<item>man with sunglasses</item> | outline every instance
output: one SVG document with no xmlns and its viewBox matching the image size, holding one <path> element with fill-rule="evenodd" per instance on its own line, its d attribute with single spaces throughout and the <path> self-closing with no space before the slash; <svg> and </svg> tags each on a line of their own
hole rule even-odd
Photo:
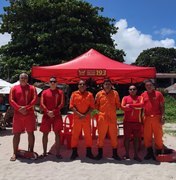
<svg viewBox="0 0 176 180">
<path fill-rule="evenodd" d="M 81 131 L 83 130 L 86 143 L 86 157 L 91 158 L 89 159 L 94 159 L 94 157 L 92 153 L 92 146 L 91 127 L 91 119 L 90 114 L 94 108 L 94 99 L 92 93 L 86 90 L 86 83 L 84 80 L 80 80 L 78 84 L 78 90 L 72 93 L 70 100 L 70 108 L 73 112 L 73 116 L 74 122 L 72 132 L 71 144 L 72 150 L 72 154 L 70 158 L 71 160 L 75 160 L 78 156 L 77 148 L 80 135 Z"/>
<path fill-rule="evenodd" d="M 111 139 L 112 151 L 112 158 L 114 158 L 116 160 L 120 160 L 122 159 L 118 156 L 117 149 L 118 144 L 117 139 L 118 134 L 117 133 L 117 120 L 116 111 L 120 106 L 120 100 L 118 92 L 112 89 L 112 84 L 110 80 L 109 79 L 105 79 L 103 83 L 103 90 L 100 90 L 96 95 L 95 102 L 95 106 L 98 111 L 99 111 L 98 118 L 98 143 L 97 141 L 98 147 L 98 155 L 96 156 L 96 160 L 99 160 L 103 158 L 103 152 L 104 140 L 107 133 L 109 133 L 110 139 Z"/>
<path fill-rule="evenodd" d="M 18 145 L 19 147 L 21 133 L 25 132 L 26 131 L 28 135 L 28 150 L 33 153 L 35 139 L 34 134 L 35 129 L 36 131 L 36 120 L 34 112 L 34 106 L 37 100 L 37 95 L 36 88 L 33 86 L 28 84 L 28 76 L 26 73 L 22 73 L 21 75 L 20 73 L 19 80 L 20 84 L 13 87 L 11 89 L 9 97 L 9 101 L 10 105 L 14 108 L 13 127 L 13 132 L 14 136 L 13 137 L 13 155 L 10 160 L 15 161 L 17 157 Z"/>
<path fill-rule="evenodd" d="M 55 77 L 51 77 L 49 82 L 50 88 L 49 88 L 46 90 L 44 90 L 41 96 L 41 100 L 40 102 L 42 110 L 43 108 L 43 113 L 42 122 L 40 127 L 40 131 L 43 132 L 43 136 L 42 140 L 43 146 L 43 155 L 40 157 L 44 157 L 47 156 L 47 151 L 48 135 L 51 130 L 51 126 L 55 134 L 56 153 L 56 157 L 59 159 L 63 158 L 62 157 L 60 154 L 60 132 L 63 128 L 63 124 L 62 117 L 60 111 L 61 109 L 64 105 L 64 94 L 62 90 L 57 89 L 57 81 Z"/>
<path fill-rule="evenodd" d="M 155 161 L 155 158 L 152 146 L 153 146 L 152 141 L 153 136 L 154 136 L 155 146 L 156 151 L 156 155 L 161 154 L 163 149 L 163 142 L 162 138 L 163 134 L 162 125 L 163 125 L 165 121 L 164 112 L 164 98 L 161 92 L 155 90 L 153 82 L 150 80 L 144 81 L 146 90 L 142 95 L 144 99 L 144 142 L 145 146 L 147 149 L 147 153 L 145 157 L 144 158 L 145 160 L 154 159 Z"/>
<path fill-rule="evenodd" d="M 121 105 L 121 108 L 124 112 L 124 143 L 126 154 L 124 157 L 124 159 L 130 159 L 129 152 L 130 140 L 131 136 L 133 136 L 134 146 L 134 160 L 141 162 L 142 161 L 138 154 L 138 151 L 139 141 L 141 137 L 142 124 L 141 123 L 141 113 L 143 105 L 143 100 L 142 96 L 138 96 L 137 94 L 137 90 L 136 86 L 132 85 L 129 88 L 129 95 L 123 97 Z"/>
</svg>

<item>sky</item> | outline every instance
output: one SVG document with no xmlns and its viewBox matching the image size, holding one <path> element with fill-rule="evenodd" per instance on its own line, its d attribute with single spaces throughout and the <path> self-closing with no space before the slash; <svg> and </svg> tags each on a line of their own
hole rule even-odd
<svg viewBox="0 0 176 180">
<path fill-rule="evenodd" d="M 155 47 L 176 48 L 176 12 L 175 14 L 176 0 L 84 0 L 90 3 L 94 6 L 103 7 L 104 11 L 100 14 L 105 17 L 114 18 L 115 20 L 115 25 L 119 28 L 117 33 L 111 36 L 117 45 L 116 48 L 119 49 L 123 49 L 126 54 L 125 58 L 125 63 L 129 64 L 133 63 L 142 51 L 148 49 Z M 0 34 L 0 46 L 6 44 L 10 39 L 10 34 Z M 2 7 L 7 5 L 7 0 L 0 0 L 0 13 L 4 12 Z"/>
</svg>

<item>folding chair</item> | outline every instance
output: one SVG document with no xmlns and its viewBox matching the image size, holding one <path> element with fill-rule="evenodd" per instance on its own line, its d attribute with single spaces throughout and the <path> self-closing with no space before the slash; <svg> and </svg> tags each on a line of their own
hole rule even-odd
<svg viewBox="0 0 176 180">
<path fill-rule="evenodd" d="M 92 134 L 92 138 L 95 139 L 96 139 L 97 126 L 98 122 L 98 114 L 96 114 L 91 118 L 91 122 Z"/>
<path fill-rule="evenodd" d="M 62 146 L 64 143 L 66 139 L 67 144 L 67 148 L 70 149 L 71 147 L 71 138 L 72 134 L 73 118 L 73 114 L 67 114 L 63 121 L 63 129 L 60 134 L 61 142 Z"/>
</svg>

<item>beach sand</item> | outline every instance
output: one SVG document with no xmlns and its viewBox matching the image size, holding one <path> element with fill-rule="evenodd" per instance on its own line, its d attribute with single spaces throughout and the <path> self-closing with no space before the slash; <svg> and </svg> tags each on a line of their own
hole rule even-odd
<svg viewBox="0 0 176 180">
<path fill-rule="evenodd" d="M 151 160 L 147 161 L 143 161 L 140 163 L 133 160 L 128 160 L 116 161 L 111 158 L 112 154 L 112 151 L 109 138 L 105 140 L 104 154 L 104 158 L 99 161 L 92 160 L 85 158 L 85 153 L 84 140 L 80 140 L 79 149 L 79 154 L 80 158 L 74 161 L 70 161 L 69 158 L 71 154 L 71 150 L 67 149 L 65 144 L 61 149 L 61 154 L 63 155 L 63 159 L 61 160 L 56 159 L 55 155 L 50 155 L 43 159 L 33 160 L 21 159 L 17 159 L 14 163 L 9 160 L 12 154 L 12 138 L 13 138 L 10 127 L 9 129 L 0 132 L 0 180 L 41 180 L 45 179 L 50 180 L 79 180 L 123 180 L 163 180 L 176 179 L 176 163 L 161 163 Z M 42 134 L 38 129 L 35 133 L 36 142 L 35 145 L 35 150 L 38 154 L 42 154 Z M 165 133 L 163 141 L 166 146 L 170 148 L 176 149 L 176 138 Z M 49 150 L 54 153 L 54 135 L 52 131 L 49 135 L 48 151 Z M 20 146 L 21 149 L 27 149 L 27 137 L 26 133 L 21 135 L 21 139 Z M 119 155 L 122 156 L 124 155 L 124 149 L 122 139 L 120 139 L 119 144 Z M 93 142 L 93 153 L 96 154 L 97 152 L 96 143 L 96 139 Z M 142 145 L 140 153 L 142 159 L 145 153 L 145 149 Z M 133 153 L 131 150 L 131 158 Z M 132 148 L 132 142 L 131 145 Z"/>
</svg>

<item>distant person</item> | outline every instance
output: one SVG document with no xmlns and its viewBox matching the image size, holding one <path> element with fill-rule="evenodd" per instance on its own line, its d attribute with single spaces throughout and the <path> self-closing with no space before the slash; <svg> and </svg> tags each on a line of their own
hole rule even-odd
<svg viewBox="0 0 176 180">
<path fill-rule="evenodd" d="M 118 92 L 112 89 L 112 84 L 110 80 L 109 79 L 105 79 L 103 83 L 103 90 L 101 90 L 96 94 L 95 101 L 95 106 L 98 111 L 99 111 L 98 118 L 98 143 L 97 141 L 98 147 L 98 155 L 94 158 L 97 160 L 98 160 L 102 159 L 103 155 L 103 151 L 104 141 L 106 135 L 108 132 L 111 140 L 112 150 L 112 158 L 113 158 L 117 160 L 121 160 L 117 152 L 118 141 L 117 140 L 118 133 L 117 132 L 117 120 L 116 111 L 120 106 L 120 100 Z"/>
<path fill-rule="evenodd" d="M 0 94 L 0 110 L 4 110 L 3 109 L 3 107 L 2 107 L 4 103 L 4 99 L 2 94 Z M 3 113 L 0 111 L 0 119 L 4 118 L 3 117 Z M 1 130 L 1 126 L 0 128 Z"/>
<path fill-rule="evenodd" d="M 56 157 L 59 159 L 63 158 L 62 157 L 60 153 L 60 132 L 63 128 L 63 124 L 62 117 L 60 111 L 63 108 L 64 104 L 64 94 L 62 90 L 57 89 L 57 81 L 55 77 L 51 77 L 49 82 L 50 88 L 47 89 L 42 92 L 40 104 L 42 109 L 43 109 L 44 115 L 43 113 L 42 122 L 40 128 L 40 130 L 43 134 L 42 142 L 43 144 L 43 153 L 41 157 L 43 157 L 47 156 L 47 149 L 48 139 L 48 135 L 52 128 L 55 134 L 56 153 Z"/>
<path fill-rule="evenodd" d="M 14 114 L 14 108 L 11 106 L 9 106 L 4 116 L 5 123 L 7 127 L 12 127 L 13 118 Z"/>
<path fill-rule="evenodd" d="M 4 98 L 2 94 L 0 94 L 0 105 L 3 104 L 4 104 Z"/>
<path fill-rule="evenodd" d="M 33 86 L 28 84 L 28 76 L 26 73 L 22 73 L 21 75 L 20 73 L 19 80 L 20 84 L 15 86 L 11 89 L 9 97 L 9 101 L 10 105 L 14 108 L 13 127 L 13 135 L 14 133 L 13 140 L 13 154 L 11 158 L 10 159 L 11 161 L 15 161 L 17 157 L 17 152 L 20 141 L 20 135 L 25 131 L 27 132 L 28 136 L 28 150 L 33 153 L 34 147 L 35 138 L 34 135 L 34 131 L 36 128 L 36 120 L 34 112 L 34 106 L 37 100 L 37 95 L 36 88 Z"/>
<path fill-rule="evenodd" d="M 70 158 L 71 160 L 75 160 L 78 156 L 78 152 L 77 151 L 79 138 L 82 131 L 83 129 L 86 145 L 86 157 L 91 158 L 89 159 L 94 159 L 94 157 L 92 153 L 92 146 L 91 127 L 91 118 L 90 114 L 94 108 L 94 99 L 92 93 L 86 90 L 86 83 L 84 80 L 80 80 L 78 84 L 78 90 L 72 93 L 70 100 L 70 108 L 73 112 L 73 119 L 74 121 L 72 133 L 71 144 L 72 150 L 72 154 Z"/>
<path fill-rule="evenodd" d="M 123 97 L 121 105 L 121 108 L 124 112 L 124 142 L 126 154 L 124 157 L 124 159 L 130 159 L 129 151 L 130 145 L 130 140 L 131 136 L 133 136 L 134 146 L 134 160 L 141 162 L 142 161 L 138 154 L 139 140 L 140 142 L 142 131 L 141 133 L 142 127 L 141 121 L 141 116 L 143 104 L 143 97 L 137 95 L 137 90 L 136 86 L 132 85 L 129 88 L 129 95 Z"/>
<path fill-rule="evenodd" d="M 4 102 L 4 97 L 1 93 L 0 96 L 0 110 L 3 111 L 4 111 L 4 105 L 5 107 Z M 0 113 L 0 117 L 4 116 L 3 115 L 1 111 Z"/>
<path fill-rule="evenodd" d="M 144 99 L 144 142 L 145 146 L 147 149 L 147 153 L 145 157 L 144 158 L 145 160 L 154 159 L 155 161 L 155 156 L 154 156 L 152 140 L 154 136 L 154 138 L 156 153 L 157 155 L 162 153 L 163 145 L 163 139 L 162 141 L 163 134 L 162 125 L 163 125 L 165 121 L 164 112 L 164 98 L 161 92 L 155 90 L 153 82 L 151 80 L 147 80 L 146 82 L 145 80 L 145 87 L 147 91 L 141 94 Z"/>
</svg>

